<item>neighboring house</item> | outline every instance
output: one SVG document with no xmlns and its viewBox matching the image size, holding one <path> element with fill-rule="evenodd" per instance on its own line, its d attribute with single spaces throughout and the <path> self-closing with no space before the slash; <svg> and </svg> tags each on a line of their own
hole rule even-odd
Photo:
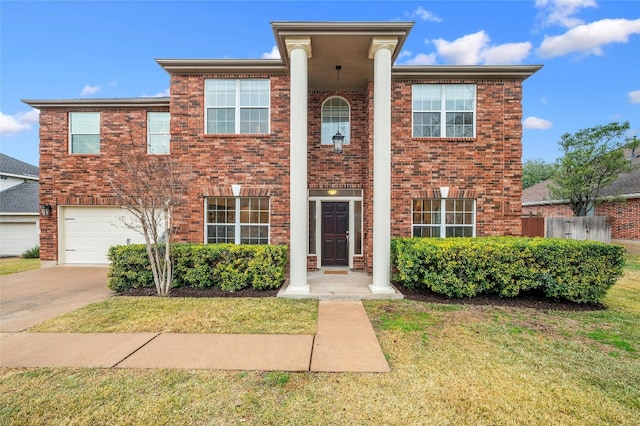
<svg viewBox="0 0 640 426">
<path fill-rule="evenodd" d="M 14 256 L 22 254 L 25 250 L 30 249 L 39 244 L 39 189 L 38 178 L 39 168 L 3 154 L 0 154 L 0 256 Z"/>
<path fill-rule="evenodd" d="M 590 215 L 608 217 L 611 225 L 611 238 L 617 240 L 635 240 L 640 241 L 640 151 L 636 149 L 635 151 L 626 150 L 626 154 L 635 166 L 635 170 L 629 173 L 624 173 L 610 186 L 603 188 L 600 199 L 604 201 L 596 204 Z M 548 186 L 552 181 L 546 180 L 523 190 L 522 200 L 523 215 L 528 216 L 556 217 L 573 216 L 573 212 L 569 204 L 565 201 L 552 199 Z"/>
<path fill-rule="evenodd" d="M 308 293 L 307 271 L 332 265 L 373 273 L 372 292 L 394 292 L 390 284 L 390 237 L 520 235 L 521 225 L 522 83 L 542 66 L 393 66 L 414 23 L 402 22 L 272 22 L 272 26 L 281 59 L 160 59 L 155 61 L 170 75 L 170 98 L 31 100 L 23 101 L 40 110 L 41 202 L 53 205 L 53 215 L 42 218 L 41 258 L 54 263 L 103 262 L 121 209 L 113 205 L 113 194 L 106 178 L 117 163 L 118 149 L 124 139 L 150 155 L 170 155 L 173 160 L 189 165 L 194 174 L 187 202 L 176 213 L 178 242 L 281 244 L 289 246 L 289 293 Z M 132 237 L 123 232 L 117 242 L 121 244 Z M 338 141 L 344 137 L 341 154 Z"/>
</svg>

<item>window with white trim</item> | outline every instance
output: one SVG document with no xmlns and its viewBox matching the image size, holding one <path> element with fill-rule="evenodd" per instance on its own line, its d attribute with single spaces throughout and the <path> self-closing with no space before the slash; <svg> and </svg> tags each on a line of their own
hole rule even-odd
<svg viewBox="0 0 640 426">
<path fill-rule="evenodd" d="M 413 137 L 419 138 L 440 137 L 475 137 L 476 99 L 476 86 L 471 84 L 417 84 L 412 86 Z"/>
<path fill-rule="evenodd" d="M 170 113 L 166 112 L 148 112 L 147 117 L 147 131 L 148 137 L 147 142 L 149 154 L 169 154 L 170 138 Z"/>
<path fill-rule="evenodd" d="M 269 133 L 270 95 L 270 81 L 266 79 L 242 79 L 238 80 L 218 79 L 207 79 L 205 83 L 205 102 L 206 110 L 205 125 L 207 134 L 264 134 Z"/>
<path fill-rule="evenodd" d="M 269 218 L 270 214 L 268 197 L 212 197 L 206 199 L 206 243 L 215 243 L 256 244 L 269 244 Z"/>
<path fill-rule="evenodd" d="M 321 145 L 333 145 L 333 136 L 339 131 L 345 137 L 343 143 L 347 146 L 350 142 L 350 104 L 343 98 L 338 96 L 334 96 L 327 99 L 322 106 L 322 112 Z"/>
<path fill-rule="evenodd" d="M 475 236 L 475 200 L 471 199 L 414 199 L 412 207 L 413 221 L 413 229 L 412 233 L 413 237 L 471 237 Z"/>
<path fill-rule="evenodd" d="M 70 112 L 69 117 L 70 147 L 69 146 L 70 153 L 77 154 L 93 154 L 100 153 L 100 112 Z"/>
</svg>

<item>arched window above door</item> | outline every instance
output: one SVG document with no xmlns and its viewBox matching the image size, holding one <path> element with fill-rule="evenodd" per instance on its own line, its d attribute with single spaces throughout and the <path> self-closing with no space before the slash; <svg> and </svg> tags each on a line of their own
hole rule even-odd
<svg viewBox="0 0 640 426">
<path fill-rule="evenodd" d="M 321 141 L 322 145 L 333 145 L 332 137 L 339 131 L 344 137 L 344 144 L 347 145 L 350 143 L 350 104 L 343 98 L 338 96 L 334 96 L 327 99 L 322 106 L 322 118 Z"/>
</svg>

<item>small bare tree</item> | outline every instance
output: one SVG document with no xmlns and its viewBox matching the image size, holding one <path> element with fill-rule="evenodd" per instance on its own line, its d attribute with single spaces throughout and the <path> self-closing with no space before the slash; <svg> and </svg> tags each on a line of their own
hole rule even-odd
<svg viewBox="0 0 640 426">
<path fill-rule="evenodd" d="M 124 225 L 144 236 L 147 254 L 150 262 L 156 289 L 159 296 L 169 296 L 173 275 L 172 255 L 170 246 L 175 229 L 174 222 L 174 209 L 185 200 L 190 176 L 190 172 L 168 156 L 149 155 L 140 153 L 123 152 L 121 156 L 121 165 L 115 171 L 110 183 L 118 204 L 130 212 L 136 220 L 123 220 Z"/>
</svg>

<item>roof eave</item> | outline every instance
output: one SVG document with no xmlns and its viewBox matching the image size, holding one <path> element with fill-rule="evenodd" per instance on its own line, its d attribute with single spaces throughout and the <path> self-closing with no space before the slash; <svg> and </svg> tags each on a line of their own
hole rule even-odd
<svg viewBox="0 0 640 426">
<path fill-rule="evenodd" d="M 36 109 L 77 107 L 78 108 L 132 108 L 169 107 L 170 101 L 170 97 L 142 97 L 138 98 L 107 98 L 85 99 L 49 99 L 43 100 L 21 99 L 22 102 Z"/>
<path fill-rule="evenodd" d="M 191 74 L 214 73 L 257 73 L 280 74 L 288 73 L 288 69 L 280 59 L 157 59 L 155 60 L 168 74 Z"/>
<path fill-rule="evenodd" d="M 417 66 L 411 65 L 396 65 L 392 67 L 392 78 L 398 80 L 429 78 L 430 79 L 461 79 L 465 78 L 481 80 L 484 79 L 514 79 L 523 81 L 541 69 L 544 65 L 421 65 Z"/>
</svg>

